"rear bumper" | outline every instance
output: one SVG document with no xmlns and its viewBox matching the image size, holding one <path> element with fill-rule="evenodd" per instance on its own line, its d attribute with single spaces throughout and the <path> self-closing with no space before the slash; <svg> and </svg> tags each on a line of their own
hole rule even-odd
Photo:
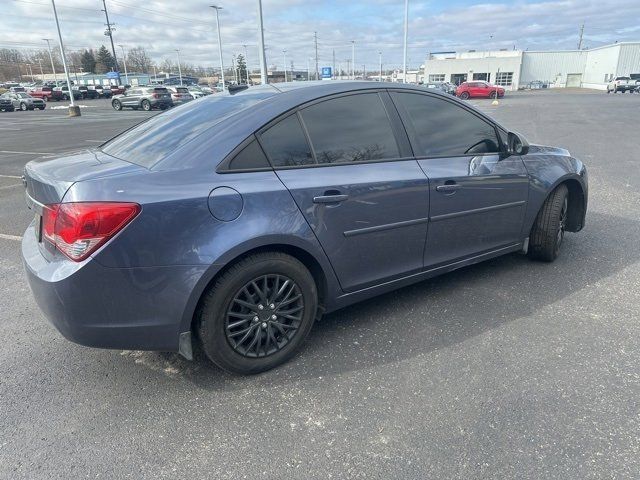
<svg viewBox="0 0 640 480">
<path fill-rule="evenodd" d="M 86 346 L 104 348 L 169 351 L 179 351 L 180 324 L 194 286 L 205 270 L 205 266 L 188 266 L 125 268 L 107 268 L 91 258 L 77 264 L 65 259 L 60 259 L 49 262 L 40 253 L 33 226 L 29 226 L 22 239 L 22 255 L 28 281 L 37 303 L 47 319 L 70 341 Z"/>
</svg>

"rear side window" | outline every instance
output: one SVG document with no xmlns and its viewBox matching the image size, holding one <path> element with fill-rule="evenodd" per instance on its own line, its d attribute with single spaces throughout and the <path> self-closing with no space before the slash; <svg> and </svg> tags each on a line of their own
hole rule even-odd
<svg viewBox="0 0 640 480">
<path fill-rule="evenodd" d="M 302 118 L 307 129 L 318 164 L 335 163 L 344 163 L 399 158 L 399 151 L 387 113 L 380 97 L 377 93 L 366 93 L 335 98 L 307 107 L 301 111 Z"/>
<path fill-rule="evenodd" d="M 310 165 L 315 163 L 311 150 L 296 114 L 293 114 L 274 125 L 260 135 L 260 140 L 271 162 L 274 167 L 286 167 Z"/>
<path fill-rule="evenodd" d="M 418 151 L 415 152 L 417 156 L 450 156 L 473 155 L 488 153 L 496 153 L 500 150 L 495 127 L 479 117 L 454 103 L 427 95 L 392 92 L 392 98 L 401 111 L 403 118 L 411 123 L 415 130 L 415 137 L 418 143 Z"/>
<path fill-rule="evenodd" d="M 257 169 L 270 168 L 269 162 L 257 141 L 255 139 L 241 150 L 228 164 L 225 169 L 226 171 L 233 170 L 253 170 Z"/>
</svg>

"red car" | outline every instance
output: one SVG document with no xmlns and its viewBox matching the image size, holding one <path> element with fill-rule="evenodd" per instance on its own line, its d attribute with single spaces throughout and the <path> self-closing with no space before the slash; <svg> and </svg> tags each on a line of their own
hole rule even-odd
<svg viewBox="0 0 640 480">
<path fill-rule="evenodd" d="M 474 81 L 470 82 L 465 82 L 459 85 L 456 90 L 456 96 L 462 99 L 475 98 L 490 98 L 503 97 L 505 92 L 504 88 L 481 81 Z"/>
<path fill-rule="evenodd" d="M 30 95 L 35 98 L 40 98 L 46 102 L 50 100 L 62 100 L 63 95 L 61 91 L 54 91 L 51 87 L 45 86 L 37 87 L 29 92 L 29 96 Z"/>
</svg>

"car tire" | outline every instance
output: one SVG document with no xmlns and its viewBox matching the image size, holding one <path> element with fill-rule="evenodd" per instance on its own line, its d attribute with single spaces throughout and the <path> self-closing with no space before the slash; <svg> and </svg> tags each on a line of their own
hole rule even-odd
<svg viewBox="0 0 640 480">
<path fill-rule="evenodd" d="M 555 188 L 547 198 L 537 216 L 530 234 L 528 254 L 532 259 L 550 262 L 554 261 L 558 257 L 564 236 L 568 209 L 568 190 L 566 185 L 562 184 Z"/>
<path fill-rule="evenodd" d="M 38 107 L 41 111 L 45 110 L 45 106 L 44 105 L 40 107 Z"/>
<path fill-rule="evenodd" d="M 49 97 L 47 96 L 43 96 L 43 98 L 42 98 L 45 103 L 47 103 L 49 101 Z"/>
<path fill-rule="evenodd" d="M 318 297 L 316 284 L 308 269 L 296 258 L 280 252 L 265 252 L 248 256 L 233 265 L 221 275 L 203 296 L 196 318 L 197 333 L 204 351 L 211 361 L 226 371 L 238 374 L 256 374 L 273 368 L 287 361 L 299 351 L 311 329 L 317 314 Z M 290 318 L 284 318 L 285 311 Z"/>
<path fill-rule="evenodd" d="M 149 101 L 148 100 L 144 100 L 141 102 L 141 106 L 144 111 L 150 111 L 151 109 L 151 105 Z"/>
<path fill-rule="evenodd" d="M 611 91 L 607 86 L 607 90 L 606 91 L 608 95 L 609 93 L 610 95 Z"/>
<path fill-rule="evenodd" d="M 492 91 L 491 93 L 490 91 L 489 98 L 493 99 L 497 98 L 497 93 L 494 91 Z"/>
<path fill-rule="evenodd" d="M 117 111 L 121 111 L 123 107 L 120 101 L 116 99 L 112 101 L 112 105 L 113 109 Z"/>
<path fill-rule="evenodd" d="M 64 101 L 68 101 L 69 99 L 68 95 L 64 94 L 62 96 L 62 100 Z"/>
<path fill-rule="evenodd" d="M 26 103 L 20 103 L 20 110 L 23 111 L 27 111 L 28 109 L 28 107 Z"/>
<path fill-rule="evenodd" d="M 470 96 L 468 92 L 463 92 L 460 94 L 460 98 L 464 100 L 470 99 L 469 98 Z"/>
</svg>

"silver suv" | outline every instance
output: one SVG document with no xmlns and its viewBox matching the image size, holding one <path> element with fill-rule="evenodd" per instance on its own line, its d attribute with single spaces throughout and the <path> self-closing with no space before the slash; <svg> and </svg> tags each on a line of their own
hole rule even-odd
<svg viewBox="0 0 640 480">
<path fill-rule="evenodd" d="M 165 87 L 155 86 L 147 86 L 143 87 L 133 87 L 129 89 L 123 94 L 114 96 L 112 100 L 112 106 L 115 110 L 120 111 L 125 107 L 129 107 L 135 110 L 140 109 L 147 111 L 156 108 L 164 110 L 173 106 L 171 94 Z"/>
</svg>

